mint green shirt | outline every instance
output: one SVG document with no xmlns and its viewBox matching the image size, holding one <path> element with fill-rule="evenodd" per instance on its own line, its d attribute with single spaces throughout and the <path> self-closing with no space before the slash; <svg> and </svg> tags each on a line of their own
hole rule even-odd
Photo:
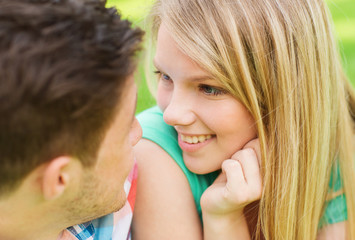
<svg viewBox="0 0 355 240">
<path fill-rule="evenodd" d="M 176 130 L 171 126 L 166 124 L 163 119 L 163 114 L 157 106 L 146 110 L 139 114 L 137 118 L 141 125 L 143 130 L 143 138 L 147 139 L 157 144 L 169 154 L 175 161 L 184 173 L 189 183 L 200 218 L 202 219 L 200 200 L 202 194 L 214 181 L 218 175 L 218 172 L 214 172 L 206 175 L 198 175 L 188 170 L 184 163 L 181 150 L 178 143 Z M 331 224 L 347 220 L 347 209 L 345 195 L 343 194 L 327 202 L 326 203 L 324 214 L 319 223 L 319 228 L 323 227 L 324 225 Z M 336 169 L 336 178 L 334 179 L 332 174 L 331 180 L 329 186 L 329 191 L 335 192 L 341 189 L 342 187 L 341 179 L 339 169 Z"/>
<path fill-rule="evenodd" d="M 319 223 L 319 228 L 321 228 L 325 225 L 332 224 L 344 221 L 348 219 L 347 210 L 346 198 L 344 193 L 343 193 L 326 202 L 325 207 L 324 213 Z M 335 193 L 342 190 L 342 183 L 340 170 L 338 164 L 333 171 L 330 179 L 328 192 L 331 193 Z"/>
</svg>

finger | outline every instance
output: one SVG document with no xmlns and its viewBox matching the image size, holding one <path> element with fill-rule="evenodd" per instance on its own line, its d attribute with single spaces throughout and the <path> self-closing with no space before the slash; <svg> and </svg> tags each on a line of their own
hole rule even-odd
<svg viewBox="0 0 355 240">
<path fill-rule="evenodd" d="M 256 152 L 251 148 L 247 148 L 239 151 L 235 154 L 232 157 L 240 162 L 248 188 L 252 198 L 256 200 L 256 199 L 260 198 L 262 189 L 262 180 L 260 172 L 260 168 L 257 157 Z"/>
<path fill-rule="evenodd" d="M 241 189 L 237 189 L 243 186 L 246 185 L 246 182 L 241 164 L 237 161 L 236 160 L 228 159 L 229 160 L 225 160 L 222 164 L 222 171 L 224 172 L 227 179 L 227 190 L 231 193 L 238 191 Z"/>
<path fill-rule="evenodd" d="M 232 156 L 232 159 L 234 159 L 240 162 L 245 179 L 249 186 L 253 181 L 253 179 L 258 178 L 260 174 L 260 169 L 259 165 L 255 151 L 251 148 L 247 148 L 239 151 Z"/>
<path fill-rule="evenodd" d="M 248 142 L 243 148 L 244 149 L 248 148 L 252 148 L 255 152 L 258 160 L 259 165 L 261 165 L 261 157 L 260 142 L 258 138 L 254 139 Z"/>
</svg>

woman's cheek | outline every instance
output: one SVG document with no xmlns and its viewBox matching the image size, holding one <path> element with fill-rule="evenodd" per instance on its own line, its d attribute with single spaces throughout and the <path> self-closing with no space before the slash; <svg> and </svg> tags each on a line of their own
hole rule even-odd
<svg viewBox="0 0 355 240">
<path fill-rule="evenodd" d="M 157 104 L 162 111 L 164 111 L 168 106 L 170 102 L 171 97 L 171 93 L 172 92 L 168 91 L 161 86 L 161 84 L 158 84 L 157 97 L 156 95 Z"/>
</svg>

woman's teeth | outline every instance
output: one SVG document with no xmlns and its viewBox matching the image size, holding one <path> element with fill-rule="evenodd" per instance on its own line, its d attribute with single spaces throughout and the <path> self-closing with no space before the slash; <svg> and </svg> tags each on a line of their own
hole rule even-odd
<svg viewBox="0 0 355 240">
<path fill-rule="evenodd" d="M 186 136 L 182 134 L 181 135 L 181 140 L 190 144 L 202 143 L 203 142 L 211 138 L 213 136 L 209 134 L 209 135 L 190 136 Z"/>
</svg>

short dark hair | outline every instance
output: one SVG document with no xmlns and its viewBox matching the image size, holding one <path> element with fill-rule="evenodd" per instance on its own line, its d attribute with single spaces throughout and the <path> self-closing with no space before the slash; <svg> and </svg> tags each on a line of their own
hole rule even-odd
<svg viewBox="0 0 355 240">
<path fill-rule="evenodd" d="M 14 190 L 29 173 L 39 165 L 63 154 L 78 157 L 87 167 L 95 163 L 97 152 L 108 128 L 119 107 L 120 97 L 127 78 L 132 74 L 136 66 L 134 58 L 139 48 L 143 33 L 139 28 L 132 28 L 130 21 L 121 19 L 115 8 L 106 8 L 103 0 L 0 0 L 0 195 Z"/>
</svg>

